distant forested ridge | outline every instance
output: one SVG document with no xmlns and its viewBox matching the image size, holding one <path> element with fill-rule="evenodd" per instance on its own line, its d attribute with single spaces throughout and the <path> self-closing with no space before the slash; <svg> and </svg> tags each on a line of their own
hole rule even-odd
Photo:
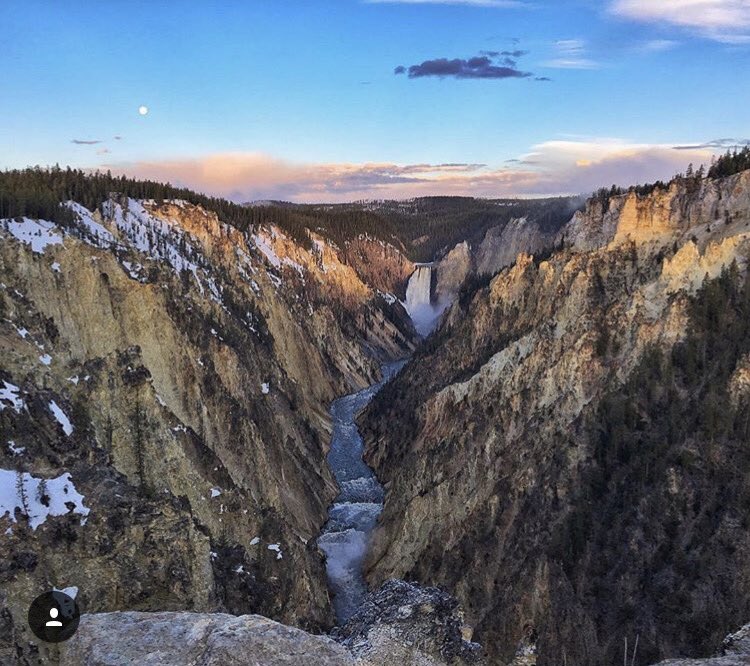
<svg viewBox="0 0 750 666">
<path fill-rule="evenodd" d="M 539 199 L 480 199 L 468 197 L 426 197 L 402 201 L 391 200 L 322 206 L 302 206 L 311 214 L 322 217 L 324 226 L 336 241 L 340 232 L 349 230 L 343 227 L 327 226 L 329 217 L 366 214 L 365 221 L 373 227 L 364 231 L 374 236 L 384 238 L 376 229 L 384 229 L 402 245 L 409 258 L 417 262 L 431 261 L 464 240 L 474 243 L 480 242 L 489 228 L 505 225 L 513 219 L 525 217 L 536 222 L 543 232 L 554 232 L 563 226 L 584 202 L 582 197 L 559 197 Z"/>
<path fill-rule="evenodd" d="M 159 203 L 165 200 L 182 199 L 216 213 L 221 220 L 245 232 L 259 225 L 275 225 L 306 247 L 312 245 L 308 229 L 341 246 L 362 234 L 392 244 L 414 261 L 430 261 L 463 240 L 479 242 L 489 228 L 504 225 L 514 218 L 526 217 L 535 221 L 545 231 L 554 231 L 561 227 L 584 201 L 580 198 L 564 197 L 540 199 L 478 199 L 467 197 L 428 197 L 403 201 L 386 201 L 331 205 L 305 205 L 271 202 L 267 205 L 242 205 L 169 184 L 114 175 L 109 172 L 86 172 L 76 169 L 55 167 L 48 169 L 36 168 L 0 171 L 0 219 L 22 217 L 46 219 L 67 227 L 74 220 L 75 214 L 61 203 L 73 200 L 93 211 L 114 194 L 140 199 L 151 199 Z"/>
</svg>

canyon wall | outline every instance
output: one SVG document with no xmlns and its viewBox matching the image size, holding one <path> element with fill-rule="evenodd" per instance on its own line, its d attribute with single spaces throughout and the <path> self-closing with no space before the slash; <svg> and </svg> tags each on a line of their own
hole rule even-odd
<svg viewBox="0 0 750 666">
<path fill-rule="evenodd" d="M 379 362 L 406 355 L 413 347 L 413 329 L 397 299 L 363 280 L 335 247 L 315 235 L 307 250 L 275 228 L 260 227 L 245 234 L 221 222 L 215 215 L 181 201 L 157 203 L 114 197 L 92 212 L 71 202 L 77 221 L 64 229 L 42 221 L 24 219 L 0 221 L 0 486 L 0 603 L 7 610 L 0 619 L 0 657 L 31 663 L 45 650 L 30 634 L 24 617 L 31 600 L 44 589 L 76 587 L 80 605 L 88 612 L 119 610 L 183 610 L 258 613 L 298 626 L 321 629 L 332 623 L 322 558 L 314 543 L 337 489 L 325 462 L 330 425 L 327 405 L 336 396 L 366 386 L 379 377 Z"/>
<path fill-rule="evenodd" d="M 536 254 L 552 248 L 556 240 L 556 231 L 544 231 L 536 221 L 525 218 L 512 219 L 505 227 L 494 227 L 488 230 L 476 252 L 476 272 L 480 275 L 493 275 L 516 262 L 516 258 L 520 253 Z"/>
<path fill-rule="evenodd" d="M 524 254 L 472 296 L 454 304 L 433 336 L 421 347 L 399 376 L 378 395 L 361 419 L 368 461 L 386 488 L 386 502 L 367 567 L 372 585 L 394 576 L 443 586 L 458 597 L 492 663 L 508 663 L 527 654 L 540 665 L 620 663 L 624 639 L 639 640 L 638 663 L 644 664 L 675 655 L 707 656 L 732 627 L 740 626 L 750 615 L 750 461 L 747 426 L 750 280 L 746 279 L 750 238 L 750 172 L 720 180 L 683 179 L 643 197 L 632 194 L 592 202 L 563 229 L 555 243 L 560 248 L 544 261 Z"/>
</svg>

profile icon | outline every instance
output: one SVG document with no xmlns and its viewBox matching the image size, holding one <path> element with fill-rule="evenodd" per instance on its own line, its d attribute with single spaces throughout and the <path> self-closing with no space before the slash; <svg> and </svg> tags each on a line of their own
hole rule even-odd
<svg viewBox="0 0 750 666">
<path fill-rule="evenodd" d="M 44 642 L 57 643 L 67 640 L 75 634 L 80 621 L 80 612 L 77 602 L 66 593 L 55 590 L 38 596 L 31 604 L 28 615 L 29 626 L 36 637 Z"/>
<path fill-rule="evenodd" d="M 55 619 L 59 614 L 59 610 L 55 607 L 51 607 L 49 613 L 52 619 L 46 622 L 45 627 L 61 627 L 63 626 L 62 622 Z"/>
</svg>

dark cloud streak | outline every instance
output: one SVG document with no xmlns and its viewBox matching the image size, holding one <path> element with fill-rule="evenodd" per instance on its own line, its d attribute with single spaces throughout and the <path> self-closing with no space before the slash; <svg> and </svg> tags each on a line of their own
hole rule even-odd
<svg viewBox="0 0 750 666">
<path fill-rule="evenodd" d="M 70 141 L 74 144 L 79 145 L 93 145 L 100 144 L 103 142 L 100 140 L 87 140 L 73 139 Z"/>
<path fill-rule="evenodd" d="M 501 56 L 516 59 L 520 58 L 526 55 L 528 55 L 529 51 L 523 50 L 516 50 L 510 51 L 506 50 L 500 51 L 480 51 L 480 54 L 494 58 Z"/>
<path fill-rule="evenodd" d="M 727 149 L 738 148 L 743 146 L 750 145 L 750 139 L 722 138 L 724 139 L 717 139 L 699 144 L 673 146 L 673 149 L 681 151 L 688 150 L 713 149 Z"/>
<path fill-rule="evenodd" d="M 517 62 L 504 54 L 506 52 L 484 52 L 485 54 L 466 59 L 455 59 L 439 58 L 425 61 L 420 64 L 407 67 L 399 66 L 394 69 L 394 74 L 398 75 L 406 73 L 410 79 L 430 77 L 465 79 L 492 79 L 529 78 L 534 74 L 517 69 Z M 497 63 L 491 59 L 502 56 L 502 60 Z M 496 53 L 496 55 L 486 55 L 490 53 Z"/>
</svg>

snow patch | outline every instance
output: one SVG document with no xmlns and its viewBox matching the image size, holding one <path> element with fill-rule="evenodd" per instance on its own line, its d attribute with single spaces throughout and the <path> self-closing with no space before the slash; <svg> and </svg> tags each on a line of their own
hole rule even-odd
<svg viewBox="0 0 750 666">
<path fill-rule="evenodd" d="M 48 366 L 50 365 L 52 361 L 52 357 L 48 354 L 38 356 L 39 360 L 43 365 Z"/>
<path fill-rule="evenodd" d="M 49 402 L 48 407 L 58 422 L 62 427 L 64 432 L 67 436 L 71 435 L 74 429 L 69 419 L 65 413 L 57 404 L 54 400 Z"/>
<path fill-rule="evenodd" d="M 211 488 L 211 497 L 214 498 L 219 496 L 223 493 L 222 492 L 220 489 L 216 488 Z"/>
<path fill-rule="evenodd" d="M 274 551 L 277 553 L 276 558 L 277 560 L 281 560 L 283 556 L 280 546 L 280 544 L 269 544 L 267 547 L 268 550 Z"/>
<path fill-rule="evenodd" d="M 33 252 L 43 254 L 47 246 L 62 244 L 63 240 L 62 235 L 53 231 L 56 228 L 53 222 L 42 220 L 33 220 L 25 217 L 18 221 L 5 219 L 1 221 L 11 235 L 24 244 L 30 245 Z"/>
<path fill-rule="evenodd" d="M 94 246 L 102 248 L 107 247 L 116 243 L 116 239 L 109 230 L 94 219 L 91 211 L 75 201 L 67 201 L 64 205 L 76 214 L 78 218 L 76 225 L 76 229 L 81 234 L 82 240 Z"/>
<path fill-rule="evenodd" d="M 57 588 L 53 586 L 53 591 L 61 592 L 66 595 L 73 599 L 75 599 L 77 595 L 79 590 L 77 586 L 72 586 L 61 588 Z"/>
<path fill-rule="evenodd" d="M 11 406 L 18 414 L 25 405 L 23 400 L 19 395 L 19 387 L 3 380 L 3 386 L 0 390 L 0 411 L 4 410 L 6 406 L 3 402 L 9 402 Z"/>
<path fill-rule="evenodd" d="M 61 516 L 72 512 L 85 517 L 91 512 L 83 503 L 84 496 L 77 492 L 68 472 L 54 479 L 45 479 L 34 477 L 30 474 L 9 470 L 0 469 L 0 517 L 8 515 L 11 521 L 16 522 L 15 513 L 17 509 L 28 516 L 30 525 L 34 531 L 51 516 Z"/>
<path fill-rule="evenodd" d="M 269 394 L 270 390 L 270 386 L 269 383 L 265 382 L 261 384 L 261 390 L 263 394 Z"/>
<path fill-rule="evenodd" d="M 392 305 L 396 303 L 398 299 L 395 295 L 391 293 L 378 290 L 379 295 L 385 300 L 388 305 Z"/>
<path fill-rule="evenodd" d="M 14 440 L 8 440 L 7 444 L 11 454 L 15 456 L 23 454 L 27 449 L 24 447 L 16 446 Z"/>
<path fill-rule="evenodd" d="M 252 239 L 258 249 L 266 258 L 273 267 L 277 269 L 281 267 L 282 263 L 280 259 L 267 239 L 263 236 L 253 234 Z"/>
<path fill-rule="evenodd" d="M 121 264 L 130 277 L 135 280 L 142 283 L 146 283 L 147 279 L 142 275 L 143 267 L 140 263 L 133 264 L 131 261 L 122 260 Z"/>
<path fill-rule="evenodd" d="M 304 267 L 290 258 L 286 257 L 282 259 L 277 255 L 269 239 L 265 236 L 255 234 L 252 239 L 258 249 L 266 258 L 274 268 L 279 269 L 284 265 L 289 266 L 296 270 L 301 277 L 304 277 Z M 276 238 L 276 231 L 272 231 L 271 239 Z"/>
</svg>

